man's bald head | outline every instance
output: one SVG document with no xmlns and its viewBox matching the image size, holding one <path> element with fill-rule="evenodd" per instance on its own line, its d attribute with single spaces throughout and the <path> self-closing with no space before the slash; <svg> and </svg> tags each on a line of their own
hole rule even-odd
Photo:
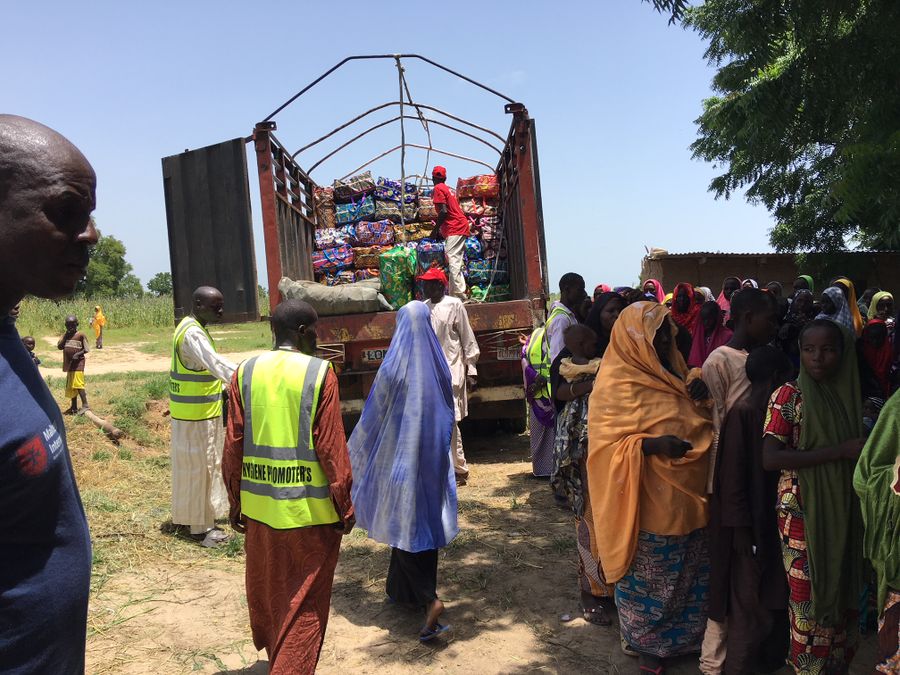
<svg viewBox="0 0 900 675">
<path fill-rule="evenodd" d="M 221 319 L 224 313 L 224 299 L 222 293 L 217 288 L 209 286 L 202 286 L 195 289 L 193 296 L 193 315 L 204 325 L 217 322 Z"/>
<path fill-rule="evenodd" d="M 303 300 L 289 299 L 280 303 L 271 314 L 270 321 L 275 340 L 276 346 L 289 346 L 311 355 L 315 354 L 317 338 L 315 331 L 315 325 L 318 319 L 318 315 L 313 307 Z"/>
<path fill-rule="evenodd" d="M 7 310 L 27 293 L 53 299 L 70 294 L 86 272 L 89 246 L 97 242 L 97 233 L 89 217 L 95 206 L 96 177 L 92 168 L 82 153 L 69 141 L 57 132 L 35 121 L 12 115 L 0 115 L 0 310 Z"/>
</svg>

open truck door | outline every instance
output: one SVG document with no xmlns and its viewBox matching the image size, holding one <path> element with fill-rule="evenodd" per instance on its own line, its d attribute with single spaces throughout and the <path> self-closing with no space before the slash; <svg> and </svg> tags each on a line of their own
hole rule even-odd
<svg viewBox="0 0 900 675">
<path fill-rule="evenodd" d="M 163 158 L 162 165 L 176 321 L 191 312 L 193 289 L 205 285 L 217 287 L 223 294 L 225 302 L 224 322 L 254 321 L 259 319 L 257 275 L 253 238 L 249 181 L 245 138 L 236 138 L 225 142 Z"/>
</svg>

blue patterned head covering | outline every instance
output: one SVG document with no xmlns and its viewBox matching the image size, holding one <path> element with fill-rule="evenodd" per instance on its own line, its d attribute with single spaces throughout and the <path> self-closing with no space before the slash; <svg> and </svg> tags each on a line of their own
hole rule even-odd
<svg viewBox="0 0 900 675">
<path fill-rule="evenodd" d="M 458 533 L 456 485 L 450 451 L 450 443 L 455 417 L 449 366 L 431 324 L 430 312 L 425 303 L 414 301 L 401 308 L 397 315 L 396 328 L 386 356 L 378 371 L 360 419 L 349 440 L 353 477 L 352 497 L 358 525 L 374 540 L 411 553 L 440 548 L 447 545 Z"/>
</svg>

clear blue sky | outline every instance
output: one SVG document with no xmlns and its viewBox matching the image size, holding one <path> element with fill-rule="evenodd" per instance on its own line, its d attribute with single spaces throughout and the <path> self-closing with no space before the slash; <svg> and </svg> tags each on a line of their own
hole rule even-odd
<svg viewBox="0 0 900 675">
<path fill-rule="evenodd" d="M 674 251 L 765 251 L 772 220 L 764 207 L 750 206 L 741 198 L 716 201 L 707 189 L 714 167 L 691 159 L 688 147 L 696 135 L 695 123 L 713 73 L 702 57 L 704 45 L 696 35 L 674 26 L 640 0 L 565 3 L 521 2 L 388 3 L 171 1 L 154 2 L 18 3 L 7 11 L 0 57 L 5 65 L 0 110 L 30 117 L 56 128 L 76 143 L 93 164 L 99 177 L 97 219 L 103 231 L 123 239 L 136 272 L 144 282 L 169 266 L 160 157 L 249 134 L 256 123 L 312 79 L 347 55 L 402 52 L 423 54 L 523 101 L 537 124 L 551 285 L 566 271 L 580 271 L 589 283 L 629 284 L 637 280 L 645 244 Z M 278 137 L 293 150 L 366 109 L 397 97 L 397 73 L 390 61 L 348 66 L 278 117 Z M 407 72 L 414 98 L 506 133 L 509 123 L 501 100 L 412 62 Z M 336 156 L 312 175 L 325 184 L 399 142 L 399 129 L 390 126 Z M 434 144 L 495 163 L 491 151 L 435 130 Z M 474 165 L 446 158 L 450 178 L 482 172 Z M 399 152 L 372 167 L 376 174 L 399 176 Z M 406 166 L 419 170 L 425 158 L 414 151 Z M 258 258 L 262 250 L 259 214 L 254 212 Z M 300 157 L 307 166 L 325 153 L 316 149 Z M 264 263 L 260 259 L 259 279 L 265 281 Z"/>
</svg>

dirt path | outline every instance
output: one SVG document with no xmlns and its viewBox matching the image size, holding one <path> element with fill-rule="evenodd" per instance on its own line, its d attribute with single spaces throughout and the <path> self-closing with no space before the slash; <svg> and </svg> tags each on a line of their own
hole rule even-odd
<svg viewBox="0 0 900 675">
<path fill-rule="evenodd" d="M 140 351 L 140 347 L 147 343 L 139 342 L 121 344 L 105 346 L 102 350 L 92 349 L 87 355 L 86 369 L 88 374 L 103 374 L 107 373 L 139 371 L 148 372 L 167 372 L 170 367 L 170 357 L 148 354 Z M 225 353 L 223 354 L 236 363 L 258 354 L 259 350 L 254 351 Z M 48 368 L 41 366 L 40 370 L 43 376 L 61 376 L 62 372 L 58 367 Z M 56 338 L 50 337 L 43 337 L 45 342 L 55 347 Z"/>
</svg>

